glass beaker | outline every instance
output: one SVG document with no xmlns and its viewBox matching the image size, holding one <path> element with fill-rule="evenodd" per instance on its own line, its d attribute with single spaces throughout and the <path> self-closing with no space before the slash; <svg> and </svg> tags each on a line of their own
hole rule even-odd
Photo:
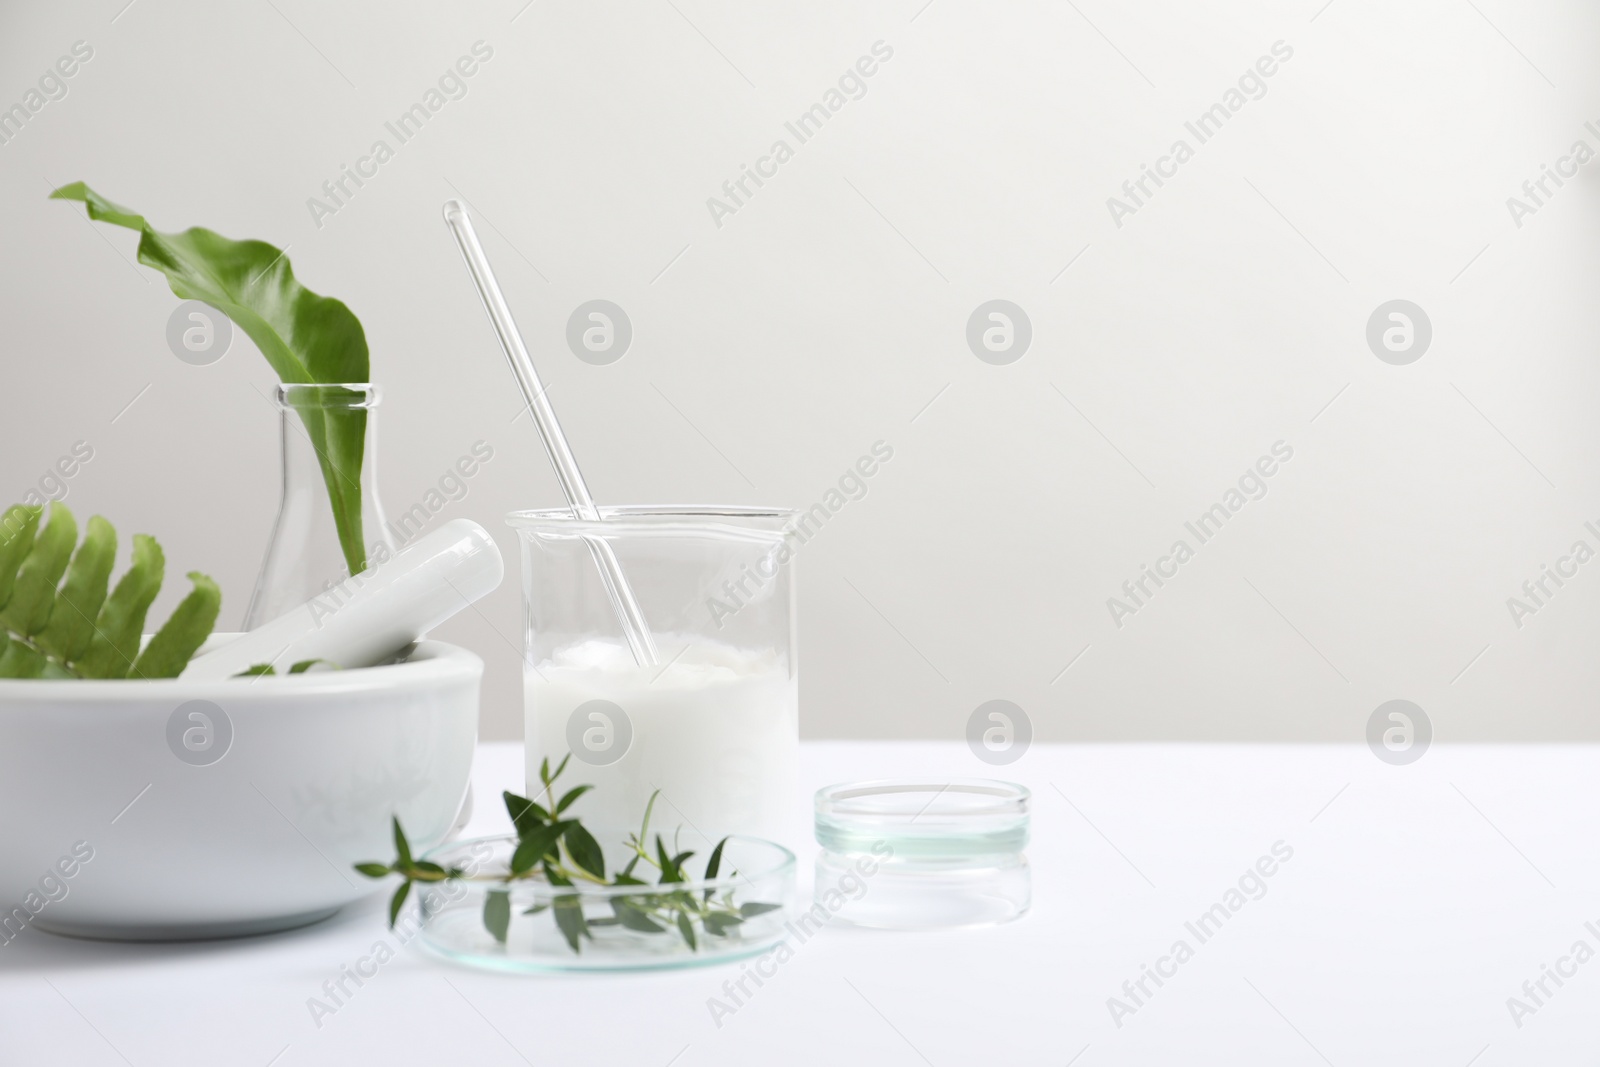
<svg viewBox="0 0 1600 1067">
<path fill-rule="evenodd" d="M 376 457 L 378 387 L 370 384 L 279 384 L 274 397 L 280 417 L 282 494 L 280 506 L 242 629 L 252 629 L 337 586 L 344 579 L 392 556 L 396 545 L 377 494 Z M 330 498 L 330 481 L 337 485 L 346 522 L 340 527 Z M 359 460 L 359 479 L 350 479 L 341 470 L 355 465 L 350 460 Z"/>
<path fill-rule="evenodd" d="M 615 860 L 625 855 L 621 842 L 637 831 L 654 794 L 650 837 L 661 831 L 670 855 L 692 848 L 701 856 L 725 835 L 742 833 L 788 844 L 797 799 L 798 711 L 792 511 L 727 507 L 631 507 L 601 508 L 602 521 L 581 521 L 566 510 L 518 511 L 507 517 L 521 538 L 524 617 L 525 736 L 529 796 L 544 805 L 538 767 L 573 757 L 555 791 L 559 794 L 581 783 L 596 786 L 572 808 Z M 654 638 L 660 661 L 653 665 L 636 662 L 591 546 L 596 537 L 608 541 Z"/>
</svg>

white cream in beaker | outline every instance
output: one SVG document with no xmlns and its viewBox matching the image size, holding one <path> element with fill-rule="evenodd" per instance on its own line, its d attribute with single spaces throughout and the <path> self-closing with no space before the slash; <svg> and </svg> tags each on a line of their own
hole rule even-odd
<svg viewBox="0 0 1600 1067">
<path fill-rule="evenodd" d="M 797 798 L 798 708 L 797 678 L 788 660 L 770 649 L 746 650 L 703 637 L 656 636 L 664 666 L 640 668 L 622 642 L 597 638 L 562 648 L 549 659 L 524 667 L 528 796 L 539 793 L 539 766 L 547 756 L 553 769 L 570 751 L 573 755 L 556 789 L 558 795 L 582 783 L 595 785 L 571 809 L 604 846 L 609 863 L 625 862 L 624 839 L 637 830 L 651 794 L 658 791 L 649 834 L 663 833 L 670 851 L 676 833 L 680 849 L 694 849 L 699 856 L 690 869 L 698 871 L 711 845 L 727 834 L 747 834 L 787 844 Z"/>
</svg>

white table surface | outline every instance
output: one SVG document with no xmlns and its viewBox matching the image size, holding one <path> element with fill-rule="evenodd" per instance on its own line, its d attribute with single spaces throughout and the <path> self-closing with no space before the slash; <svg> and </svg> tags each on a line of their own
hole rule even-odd
<svg viewBox="0 0 1600 1067">
<path fill-rule="evenodd" d="M 1600 749 L 1587 746 L 1435 746 L 1412 766 L 1389 767 L 1363 747 L 1235 745 L 1037 746 L 999 773 L 1034 789 L 1034 911 L 1004 928 L 931 934 L 891 934 L 832 927 L 803 945 L 738 1013 L 717 1027 L 706 1004 L 740 965 L 626 976 L 511 977 L 460 970 L 407 947 L 319 1027 L 306 1006 L 324 982 L 387 936 L 378 898 L 300 932 L 226 942 L 139 946 L 71 940 L 32 930 L 0 954 L 0 1065 L 300 1067 L 313 1064 L 638 1065 L 773 1064 L 1050 1064 L 1494 1065 L 1592 1063 L 1600 1033 L 1600 958 L 1586 962 L 1517 1026 L 1506 1003 L 1581 940 L 1600 952 L 1600 856 Z M 960 743 L 808 743 L 803 752 L 804 791 L 835 780 L 928 773 L 970 776 L 987 772 Z M 1294 854 L 1204 945 L 1184 929 L 1281 840 Z M 479 752 L 474 833 L 502 829 L 498 790 L 521 785 L 520 745 L 485 744 Z M 1182 937 L 1195 954 L 1118 1027 L 1106 1002 Z"/>
</svg>

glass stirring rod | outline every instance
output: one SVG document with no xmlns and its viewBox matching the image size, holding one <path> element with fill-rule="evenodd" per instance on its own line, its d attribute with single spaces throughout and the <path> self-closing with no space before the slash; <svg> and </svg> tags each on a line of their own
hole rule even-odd
<svg viewBox="0 0 1600 1067">
<path fill-rule="evenodd" d="M 544 388 L 466 210 L 461 202 L 452 198 L 443 205 L 444 220 L 454 236 L 502 348 L 528 404 L 541 439 L 574 516 L 584 522 L 602 521 Z M 658 666 L 659 656 L 643 613 L 609 542 L 600 536 L 584 535 L 636 662 L 642 666 Z"/>
</svg>

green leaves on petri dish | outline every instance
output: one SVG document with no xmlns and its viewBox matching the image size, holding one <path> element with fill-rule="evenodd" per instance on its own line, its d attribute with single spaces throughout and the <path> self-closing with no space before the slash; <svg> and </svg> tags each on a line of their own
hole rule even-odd
<svg viewBox="0 0 1600 1067">
<path fill-rule="evenodd" d="M 647 803 L 640 830 L 625 842 L 631 862 L 607 880 L 603 849 L 576 817 L 561 817 L 592 787 L 584 784 L 569 791 L 550 807 L 506 791 L 503 797 L 518 840 L 505 873 L 482 875 L 414 859 L 397 817 L 393 825 L 398 859 L 388 864 L 369 862 L 354 865 L 361 874 L 377 879 L 397 874 L 403 879 L 390 901 L 390 926 L 394 924 L 415 882 L 474 881 L 505 887 L 524 881 L 541 881 L 557 889 L 577 889 L 572 893 L 555 893 L 519 913 L 527 917 L 548 912 L 572 952 L 581 953 L 585 939 L 593 940 L 596 928 L 617 927 L 645 935 L 677 934 L 691 951 L 699 951 L 704 937 L 731 938 L 745 921 L 782 908 L 778 903 L 736 901 L 732 890 L 694 892 L 685 887 L 695 881 L 685 868 L 693 851 L 671 852 L 660 834 L 655 835 L 653 854 L 645 845 L 656 794 Z M 485 928 L 499 944 L 506 944 L 513 924 L 510 888 L 493 888 L 486 893 L 482 918 Z M 566 759 L 552 772 L 547 759 L 540 767 L 541 797 L 554 800 L 554 785 L 567 766 Z M 716 844 L 706 865 L 703 881 L 718 878 L 727 838 Z M 658 880 L 653 884 L 633 875 L 640 861 L 656 869 Z M 593 893 L 586 903 L 584 887 L 632 890 L 625 892 Z M 610 907 L 610 916 L 589 913 L 602 902 Z"/>
<path fill-rule="evenodd" d="M 148 609 L 162 586 L 165 557 L 154 538 L 134 535 L 130 568 L 107 594 L 116 553 L 116 534 L 110 523 L 98 516 L 90 518 L 80 545 L 73 512 L 57 501 L 42 528 L 43 508 L 17 504 L 0 515 L 0 670 L 0 678 L 101 679 L 177 677 L 213 629 L 222 598 L 215 581 L 196 571 L 187 575 L 194 587 L 141 652 L 141 639 Z"/>
<path fill-rule="evenodd" d="M 235 241 L 198 226 L 176 234 L 154 230 L 143 216 L 103 198 L 81 181 L 55 188 L 50 198 L 84 202 L 90 219 L 139 231 L 138 262 L 162 272 L 175 296 L 204 302 L 226 315 L 254 342 L 283 383 L 333 386 L 368 382 L 370 353 L 361 323 L 343 302 L 308 291 L 295 278 L 285 251 L 258 240 Z M 366 423 L 366 409 L 308 403 L 295 406 L 319 460 L 335 520 L 340 546 L 351 575 L 366 569 L 360 486 Z"/>
</svg>

